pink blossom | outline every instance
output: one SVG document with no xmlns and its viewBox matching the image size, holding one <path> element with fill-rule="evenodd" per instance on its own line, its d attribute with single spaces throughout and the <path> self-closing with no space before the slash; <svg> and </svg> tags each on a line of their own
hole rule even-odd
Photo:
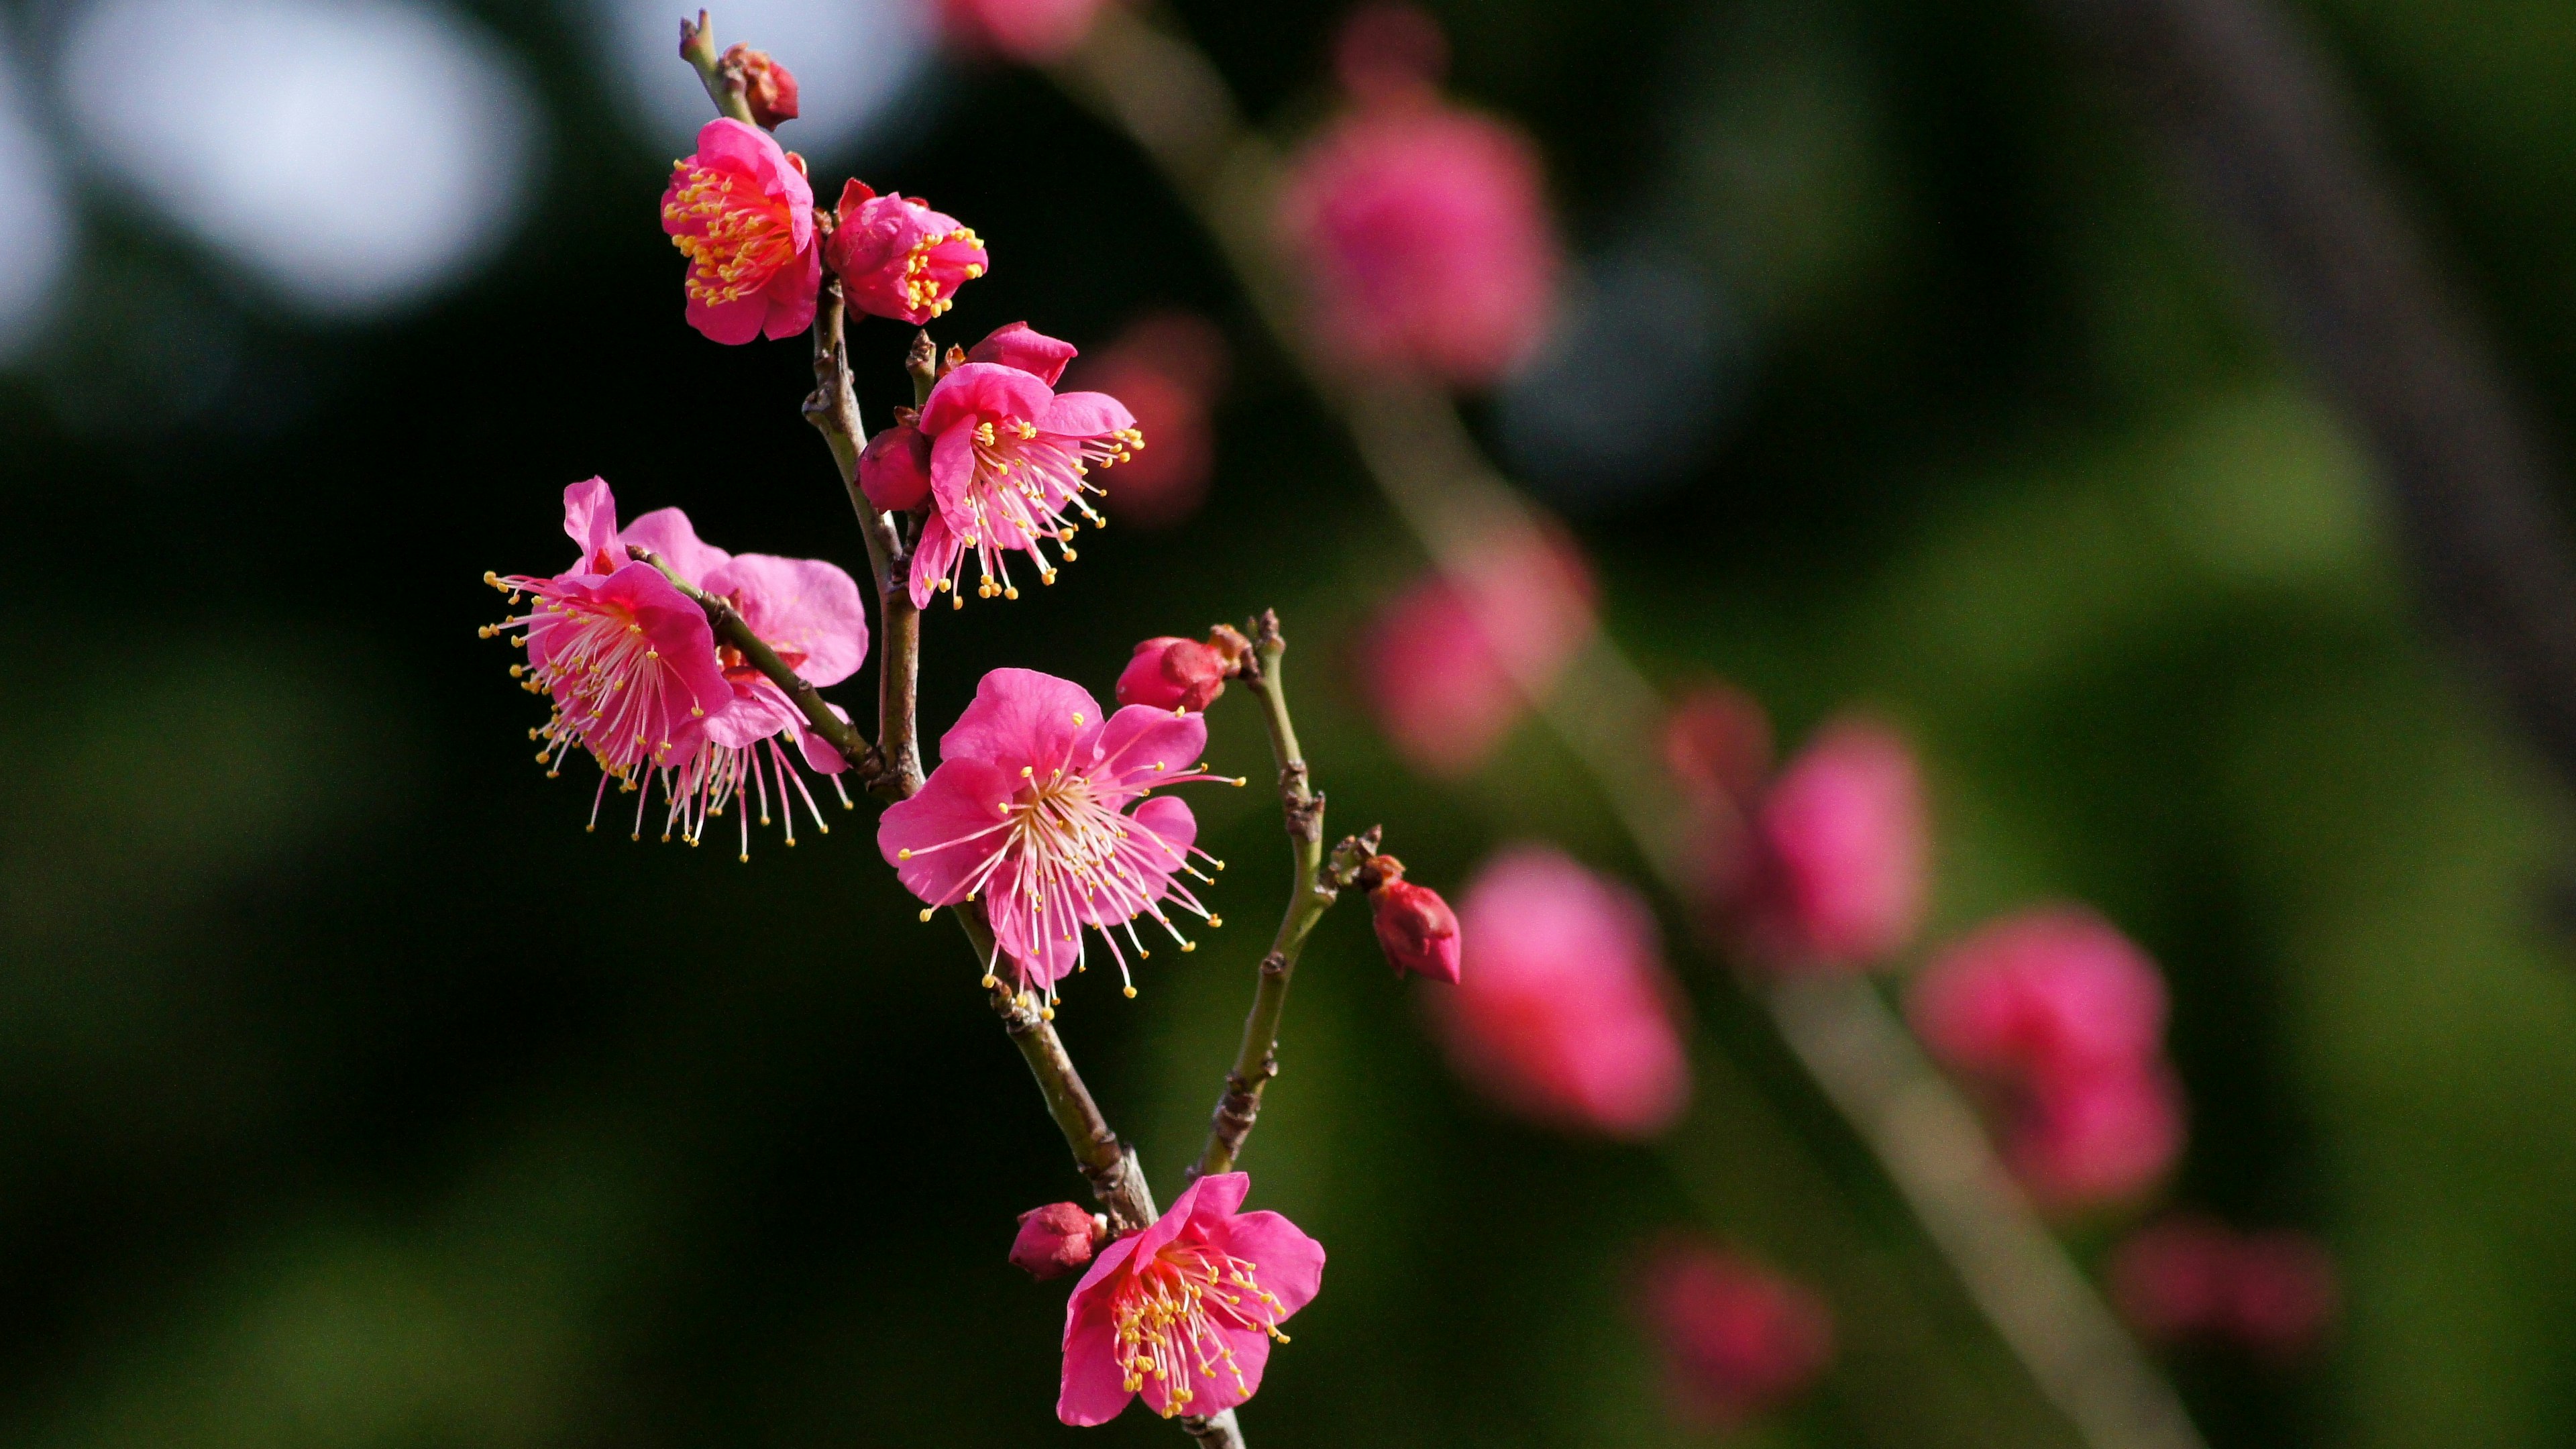
<svg viewBox="0 0 2576 1449">
<path fill-rule="evenodd" d="M 2005 1157 L 2015 1174 L 2043 1207 L 2066 1212 L 2137 1197 L 2162 1179 L 2179 1156 L 2185 1138 L 2180 1085 L 2161 1061 L 2058 1077 L 2042 1077 L 2025 1089 L 2020 1111 L 2005 1139 Z"/>
<path fill-rule="evenodd" d="M 975 233 L 948 215 L 931 210 L 924 202 L 892 193 L 881 196 L 855 178 L 848 181 L 835 209 L 835 222 L 825 248 L 826 259 L 842 283 L 846 304 L 867 314 L 919 325 L 949 311 L 959 286 L 989 271 L 989 255 Z"/>
<path fill-rule="evenodd" d="M 1083 495 L 1106 493 L 1088 478 L 1091 467 L 1123 462 L 1145 443 L 1132 415 L 1118 400 L 1100 392 L 1055 393 L 1041 378 L 1012 366 L 968 361 L 939 380 L 920 411 L 919 429 L 931 439 L 932 512 L 916 548 L 909 581 L 916 607 L 926 606 L 933 592 L 947 591 L 961 608 L 964 561 L 971 550 L 980 564 L 979 597 L 1018 597 L 1003 558 L 1012 550 L 1028 553 L 1042 582 L 1052 584 L 1056 572 L 1040 545 L 1052 541 L 1067 562 L 1078 556 L 1069 543 L 1078 526 L 1065 514 L 1077 510 L 1097 526 L 1104 522 Z"/>
<path fill-rule="evenodd" d="M 2074 1076 L 2153 1060 L 2160 1051 L 2167 1007 L 2163 978 L 2144 952 L 2095 912 L 2071 904 L 2024 911 L 1990 923 L 1942 951 L 1920 974 L 1911 991 L 1908 1009 L 1912 1026 L 1937 1059 L 1954 1070 L 2008 1080 Z"/>
<path fill-rule="evenodd" d="M 1074 1291 L 1067 1308 L 1059 1418 L 1068 1425 L 1099 1425 L 1113 1420 L 1137 1394 L 1161 1416 L 1207 1415 L 1245 1402 L 1258 1391 L 1273 1341 L 1288 1342 L 1278 1326 L 1315 1298 L 1326 1258 L 1322 1246 L 1274 1211 L 1238 1212 L 1248 1189 L 1248 1175 L 1238 1172 L 1199 1178 L 1152 1226 L 1103 1249 Z"/>
<path fill-rule="evenodd" d="M 1468 887 L 1459 913 L 1462 960 L 1457 988 L 1426 998 L 1452 1062 L 1461 1075 L 1507 1107 L 1546 1124 L 1623 1139 L 1646 1140 L 1673 1124 L 1687 1103 L 1691 1077 L 1675 1014 L 1679 995 L 1663 962 L 1653 918 L 1632 890 L 1596 875 L 1552 847 L 1525 845 L 1508 849 L 1487 864 Z"/>
<path fill-rule="evenodd" d="M 974 701 L 940 741 L 940 763 L 918 795 L 888 808 L 879 829 L 879 847 L 906 887 L 933 908 L 982 899 L 1001 953 L 1010 957 L 1022 987 L 1053 995 L 1055 984 L 1084 963 L 1086 926 L 1100 933 L 1125 978 L 1129 967 L 1116 936 L 1122 930 L 1140 957 L 1150 954 L 1134 935 L 1133 919 L 1149 915 L 1189 951 L 1163 910 L 1164 901 L 1219 924 L 1174 875 L 1211 879 L 1191 866 L 1196 826 L 1188 806 L 1172 796 L 1146 797 L 1159 786 L 1221 778 L 1194 767 L 1207 738 L 1202 716 L 1132 706 L 1106 716 L 1089 694 L 1067 680 L 1025 669 L 1000 669 L 984 676 Z"/>
<path fill-rule="evenodd" d="M 1239 661 L 1198 640 L 1166 636 L 1140 641 L 1116 683 L 1115 693 L 1119 703 L 1196 713 L 1204 711 L 1223 691 L 1225 680 L 1239 673 Z"/>
<path fill-rule="evenodd" d="M 967 352 L 967 361 L 1006 365 L 1033 375 L 1052 388 L 1060 381 L 1066 365 L 1079 351 L 1070 343 L 1038 333 L 1024 321 L 1006 324 L 988 335 Z"/>
<path fill-rule="evenodd" d="M 1755 876 L 1745 911 L 1746 942 L 1753 956 L 1778 969 L 1853 969 L 1883 960 L 1906 946 L 1919 926 L 1926 892 L 1928 844 L 1920 777 L 1911 749 L 1899 734 L 1868 721 L 1846 720 L 1829 724 L 1779 778 L 1755 817 Z"/>
<path fill-rule="evenodd" d="M 666 829 L 697 843 L 708 819 L 739 800 L 746 859 L 751 810 L 769 824 L 772 798 L 787 812 L 791 783 L 820 828 L 829 830 L 780 742 L 793 739 L 810 768 L 837 775 L 847 762 L 815 736 L 782 690 L 707 629 L 705 613 L 650 563 L 629 559 L 629 548 L 645 548 L 691 585 L 730 603 L 754 632 L 807 681 L 822 687 L 845 679 L 864 662 L 868 631 L 856 585 L 844 571 L 823 561 L 729 554 L 701 542 L 679 509 L 657 509 L 621 530 L 609 485 L 594 478 L 566 488 L 565 529 L 582 551 L 572 571 L 548 580 L 521 576 L 498 582 L 543 601 L 529 615 L 501 627 L 525 629 L 532 688 L 555 696 L 557 717 L 541 732 L 553 764 L 577 741 L 599 758 L 606 776 L 633 790 L 647 771 L 660 779 L 667 804 Z"/>
<path fill-rule="evenodd" d="M 746 80 L 746 99 L 754 124 L 773 131 L 782 122 L 797 118 L 800 113 L 800 96 L 798 84 L 792 72 L 765 52 L 737 42 L 724 53 L 723 62 L 728 66 L 740 65 Z"/>
<path fill-rule="evenodd" d="M 1011 1263 L 1043 1282 L 1083 1268 L 1094 1256 L 1096 1238 L 1105 1230 L 1105 1222 L 1072 1202 L 1058 1202 L 1020 1214 L 1020 1227 L 1008 1256 Z"/>
<path fill-rule="evenodd" d="M 744 344 L 757 337 L 784 338 L 809 328 L 815 312 L 821 269 L 811 189 L 801 169 L 765 130 L 728 118 L 718 118 L 700 129 L 695 153 L 675 163 L 671 182 L 662 200 L 662 226 L 689 262 L 685 285 L 688 321 L 710 339 L 726 344 Z"/>
<path fill-rule="evenodd" d="M 1500 534 L 1453 571 L 1421 578 L 1382 609 L 1365 634 L 1359 661 L 1363 690 L 1400 756 L 1424 772 L 1452 778 L 1471 772 L 1492 753 L 1532 699 L 1543 697 L 1592 634 L 1594 588 L 1589 568 L 1571 541 L 1552 531 L 1515 529 Z"/>
<path fill-rule="evenodd" d="M 2312 1349 L 2331 1324 L 2340 1302 L 2333 1259 L 2311 1237 L 2287 1229 L 2244 1235 L 2209 1217 L 2185 1213 L 2140 1230 L 2114 1251 L 2107 1269 L 2111 1296 L 2124 1317 L 2146 1338 L 2163 1343 L 2197 1341 L 2229 1343 L 2278 1362 Z"/>
<path fill-rule="evenodd" d="M 1522 132 L 1490 117 L 1445 105 L 1425 86 L 1372 93 L 1292 159 L 1278 221 L 1291 252 L 1303 261 L 1316 325 L 1326 342 L 1360 363 L 1411 368 L 1451 385 L 1475 387 L 1495 381 L 1529 354 L 1550 321 L 1561 258 L 1537 152 Z"/>
<path fill-rule="evenodd" d="M 1169 527 L 1186 519 L 1204 503 L 1215 464 L 1214 404 L 1226 387 L 1230 356 L 1224 336 L 1209 320 L 1191 313 L 1167 312 L 1142 317 L 1078 369 L 1082 383 L 1121 398 L 1138 418 L 1138 428 L 1154 439 L 1154 448 L 1122 466 L 1118 475 L 1120 522 L 1147 528 Z"/>
<path fill-rule="evenodd" d="M 942 11 L 952 38 L 971 48 L 990 50 L 1010 60 L 1028 64 L 1043 64 L 1064 58 L 1082 43 L 1105 0 L 943 0 Z"/>
<path fill-rule="evenodd" d="M 1824 1302 L 1810 1290 L 1720 1247 L 1677 1239 L 1661 1246 L 1650 1258 L 1643 1276 L 1643 1312 L 1662 1355 L 1674 1406 L 1682 1418 L 1710 1428 L 1729 1429 L 1806 1391 L 1833 1356 L 1832 1318 Z"/>
<path fill-rule="evenodd" d="M 1461 970 L 1461 949 L 1458 919 L 1438 892 L 1403 879 L 1401 863 L 1392 857 L 1377 856 L 1368 863 L 1381 882 L 1370 891 L 1373 930 L 1386 957 L 1399 976 L 1409 973 L 1449 984 L 1458 983 Z"/>
<path fill-rule="evenodd" d="M 930 441 L 911 423 L 900 421 L 876 433 L 862 452 L 858 467 L 862 493 L 874 507 L 887 512 L 905 512 L 923 503 L 930 496 Z"/>
</svg>

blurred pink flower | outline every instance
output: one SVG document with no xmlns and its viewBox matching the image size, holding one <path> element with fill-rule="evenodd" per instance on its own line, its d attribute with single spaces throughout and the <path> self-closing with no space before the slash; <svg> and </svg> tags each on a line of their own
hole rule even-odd
<svg viewBox="0 0 2576 1449">
<path fill-rule="evenodd" d="M 1205 499 L 1216 456 L 1212 408 L 1226 386 L 1230 355 L 1223 334 L 1204 317 L 1167 311 L 1141 318 L 1077 369 L 1082 382 L 1125 401 L 1155 446 L 1118 469 L 1115 502 L 1121 523 L 1153 528 L 1177 524 L 1195 512 Z"/>
<path fill-rule="evenodd" d="M 1676 1017 L 1678 993 L 1664 965 L 1652 916 L 1632 890 L 1594 874 L 1552 847 L 1525 845 L 1508 849 L 1489 862 L 1468 886 L 1459 913 L 1462 960 L 1457 989 L 1426 997 L 1452 1063 L 1461 1075 L 1502 1104 L 1542 1123 L 1621 1139 L 1646 1140 L 1673 1124 L 1687 1104 L 1691 1077 Z"/>
<path fill-rule="evenodd" d="M 1155 1224 L 1102 1250 L 1068 1301 L 1058 1415 L 1076 1427 L 1108 1423 L 1138 1394 L 1161 1416 L 1206 1415 L 1243 1403 L 1258 1392 L 1273 1340 L 1287 1342 L 1278 1326 L 1315 1298 L 1326 1256 L 1322 1246 L 1276 1212 L 1238 1212 L 1249 1186 L 1246 1173 L 1207 1176 L 1191 1184 Z"/>
<path fill-rule="evenodd" d="M 926 606 L 933 592 L 947 591 L 961 608 L 964 559 L 970 550 L 980 563 L 979 597 L 1018 597 L 1003 556 L 1023 550 L 1034 560 L 1041 582 L 1052 583 L 1056 573 L 1039 544 L 1053 541 L 1067 562 L 1078 556 L 1069 543 L 1077 527 L 1065 514 L 1077 510 L 1097 525 L 1103 521 L 1082 495 L 1105 491 L 1086 479 L 1091 468 L 1125 461 L 1145 443 L 1133 417 L 1116 398 L 1097 392 L 1054 393 L 1039 376 L 999 363 L 967 362 L 939 379 L 920 411 L 919 430 L 931 439 L 931 497 L 936 505 L 916 548 L 909 582 L 916 607 Z"/>
<path fill-rule="evenodd" d="M 891 193 L 881 196 L 855 178 L 846 182 L 823 253 L 843 287 L 847 305 L 867 314 L 919 325 L 948 311 L 962 282 L 980 277 L 989 270 L 989 254 L 972 230 L 918 200 Z"/>
<path fill-rule="evenodd" d="M 2135 1198 L 2162 1180 L 2180 1154 L 2185 1136 L 2181 1091 L 2170 1070 L 2159 1061 L 2130 1066 L 2094 1069 L 2068 1076 L 2043 1075 L 2028 1086 L 2004 1144 L 2005 1160 L 2043 1208 L 2068 1211 Z"/>
<path fill-rule="evenodd" d="M 1346 95 L 1365 104 L 1429 92 L 1446 77 L 1449 47 L 1437 19 L 1416 4 L 1372 3 L 1353 10 L 1336 35 L 1333 55 L 1335 76 Z"/>
<path fill-rule="evenodd" d="M 1390 741 L 1412 766 L 1435 775 L 1457 777 L 1475 770 L 1500 743 L 1532 697 L 1544 696 L 1592 632 L 1594 587 L 1589 568 L 1575 545 L 1558 532 L 1532 529 L 1506 532 L 1481 550 L 1457 573 L 1424 575 L 1382 609 L 1364 634 L 1359 662 L 1364 691 Z"/>
<path fill-rule="evenodd" d="M 1043 64 L 1064 58 L 1083 41 L 1105 0 L 942 0 L 942 12 L 952 38 L 969 48 L 990 50 L 1010 60 L 1026 64 Z"/>
<path fill-rule="evenodd" d="M 1989 923 L 1941 952 L 1916 978 L 1907 1007 L 1912 1026 L 1936 1058 L 1953 1070 L 2000 1079 L 2070 1076 L 2151 1061 L 2160 1052 L 2167 1007 L 2163 978 L 2142 950 L 2091 909 L 2070 905 L 2026 910 Z"/>
<path fill-rule="evenodd" d="M 1926 894 L 1928 843 L 1920 776 L 1911 748 L 1900 735 L 1870 721 L 1848 719 L 1828 724 L 1773 784 L 1755 814 L 1753 874 L 1743 916 L 1748 951 L 1764 964 L 1783 969 L 1858 969 L 1882 961 L 1905 947 L 1919 926 Z"/>
<path fill-rule="evenodd" d="M 1720 924 L 1740 905 L 1754 868 L 1751 821 L 1768 781 L 1772 754 L 1771 728 L 1766 711 L 1747 691 L 1713 679 L 1688 688 L 1671 706 L 1664 719 L 1661 741 L 1666 769 L 1678 791 L 1682 813 L 1687 876 L 1697 904 Z"/>
<path fill-rule="evenodd" d="M 1460 980 L 1461 950 L 1458 918 L 1438 892 L 1405 880 L 1401 862 L 1390 856 L 1374 856 L 1366 864 L 1379 883 L 1370 890 L 1373 929 L 1384 954 L 1399 976 L 1409 973 L 1452 985 Z"/>
<path fill-rule="evenodd" d="M 908 888 L 932 908 L 982 899 L 1001 953 L 1009 957 L 1022 988 L 1046 991 L 1084 962 L 1084 927 L 1099 931 L 1125 978 L 1129 966 L 1116 938 L 1122 930 L 1140 957 L 1149 954 L 1134 935 L 1132 920 L 1146 914 L 1190 950 L 1163 912 L 1163 901 L 1218 923 L 1174 875 L 1191 873 L 1196 824 L 1187 804 L 1168 796 L 1146 798 L 1157 787 L 1220 778 L 1193 768 L 1207 737 L 1202 716 L 1132 706 L 1107 716 L 1088 693 L 1069 681 L 1026 669 L 1000 669 L 984 676 L 974 701 L 940 740 L 940 762 L 919 794 L 884 811 L 878 836 L 881 853 Z"/>
<path fill-rule="evenodd" d="M 784 338 L 809 328 L 815 312 L 821 269 L 811 188 L 802 170 L 765 130 L 728 118 L 718 118 L 700 129 L 695 153 L 677 162 L 661 204 L 662 226 L 689 262 L 685 283 L 687 321 L 713 341 L 743 344 L 757 337 Z"/>
<path fill-rule="evenodd" d="M 2277 1362 L 2311 1351 L 2330 1326 L 2340 1304 L 2333 1259 L 2307 1235 L 2286 1229 L 2242 1235 L 2211 1218 L 2189 1214 L 2170 1218 L 2136 1232 L 2112 1254 L 2107 1273 L 2112 1300 L 2132 1326 L 2147 1339 L 2162 1343 L 2197 1341 L 2230 1343 Z"/>
<path fill-rule="evenodd" d="M 1055 1279 L 1084 1267 L 1093 1259 L 1099 1224 L 1092 1213 L 1071 1202 L 1057 1202 L 1020 1214 L 1018 1230 L 1007 1260 L 1040 1281 Z"/>
<path fill-rule="evenodd" d="M 1694 1423 L 1723 1431 L 1796 1397 L 1812 1385 L 1833 1357 L 1832 1317 L 1823 1301 L 1810 1290 L 1722 1248 L 1678 1239 L 1656 1248 L 1643 1271 L 1642 1310 L 1661 1353 L 1676 1413 Z"/>
<path fill-rule="evenodd" d="M 1446 104 L 1430 86 L 1441 61 L 1424 43 L 1422 19 L 1390 21 L 1385 11 L 1362 11 L 1345 38 L 1338 68 L 1357 83 L 1354 108 L 1292 158 L 1278 217 L 1283 236 L 1304 267 L 1317 328 L 1330 345 L 1363 364 L 1404 366 L 1454 386 L 1490 384 L 1529 354 L 1550 322 L 1562 257 L 1537 152 L 1522 132 L 1496 119 Z"/>
</svg>

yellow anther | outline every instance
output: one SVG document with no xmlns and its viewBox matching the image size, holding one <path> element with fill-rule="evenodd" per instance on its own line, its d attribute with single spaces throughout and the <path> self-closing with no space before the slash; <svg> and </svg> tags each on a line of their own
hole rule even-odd
<svg viewBox="0 0 2576 1449">
<path fill-rule="evenodd" d="M 1132 984 L 1124 987 L 1123 992 L 1125 997 L 1132 999 L 1137 996 L 1137 989 Z"/>
</svg>

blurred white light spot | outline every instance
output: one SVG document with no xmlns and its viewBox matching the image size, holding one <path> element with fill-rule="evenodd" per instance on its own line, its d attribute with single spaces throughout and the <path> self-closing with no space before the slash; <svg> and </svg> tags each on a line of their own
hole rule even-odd
<svg viewBox="0 0 2576 1449">
<path fill-rule="evenodd" d="M 63 50 L 63 102 L 107 170 L 297 306 L 329 318 L 374 315 L 413 301 L 495 251 L 521 210 L 534 162 L 537 105 L 513 57 L 485 33 L 443 10 L 395 0 L 99 0 L 75 19 Z"/>
<path fill-rule="evenodd" d="M 0 195 L 7 198 L 8 261 L 0 270 L 0 360 L 20 355 L 51 313 L 71 247 L 73 224 L 56 166 L 42 138 L 30 127 L 26 98 L 13 69 L 0 56 Z"/>
<path fill-rule="evenodd" d="M 923 0 L 713 0 L 705 6 L 719 47 L 745 41 L 786 65 L 799 81 L 801 115 L 779 127 L 780 142 L 815 159 L 839 154 L 860 140 L 891 105 L 914 89 L 934 51 L 929 9 Z M 697 131 L 714 115 L 702 84 L 677 51 L 679 20 L 700 8 L 699 0 L 587 0 L 612 69 L 625 89 L 630 114 L 653 145 L 673 158 L 688 154 Z"/>
</svg>

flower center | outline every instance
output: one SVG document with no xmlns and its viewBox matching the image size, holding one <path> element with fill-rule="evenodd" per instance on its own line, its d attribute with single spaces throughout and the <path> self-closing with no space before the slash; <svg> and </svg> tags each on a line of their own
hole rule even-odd
<svg viewBox="0 0 2576 1449">
<path fill-rule="evenodd" d="M 1173 1242 L 1140 1263 L 1131 1262 L 1125 1280 L 1113 1291 L 1112 1312 L 1118 1355 L 1128 1392 L 1140 1391 L 1149 1377 L 1161 1384 L 1165 1401 L 1159 1412 L 1167 1418 L 1182 1414 L 1196 1397 L 1195 1379 L 1215 1379 L 1221 1367 L 1243 1389 L 1244 1380 L 1225 1330 L 1257 1330 L 1282 1343 L 1289 1341 L 1276 1325 L 1280 1315 L 1278 1300 L 1258 1284 L 1254 1263 L 1201 1244 Z"/>
<path fill-rule="evenodd" d="M 935 318 L 953 307 L 953 295 L 962 282 L 982 276 L 985 267 L 976 262 L 942 264 L 936 254 L 939 249 L 954 243 L 981 249 L 980 241 L 971 229 L 960 227 L 946 233 L 927 235 L 913 244 L 902 261 L 899 285 L 906 303 L 914 310 L 925 311 Z"/>
<path fill-rule="evenodd" d="M 686 295 L 711 307 L 733 303 L 764 288 L 795 256 L 793 219 L 787 202 L 764 193 L 738 172 L 700 167 L 683 167 L 675 171 L 674 193 L 663 209 L 666 224 L 695 224 L 695 230 L 673 235 L 673 243 L 689 260 Z"/>
</svg>

